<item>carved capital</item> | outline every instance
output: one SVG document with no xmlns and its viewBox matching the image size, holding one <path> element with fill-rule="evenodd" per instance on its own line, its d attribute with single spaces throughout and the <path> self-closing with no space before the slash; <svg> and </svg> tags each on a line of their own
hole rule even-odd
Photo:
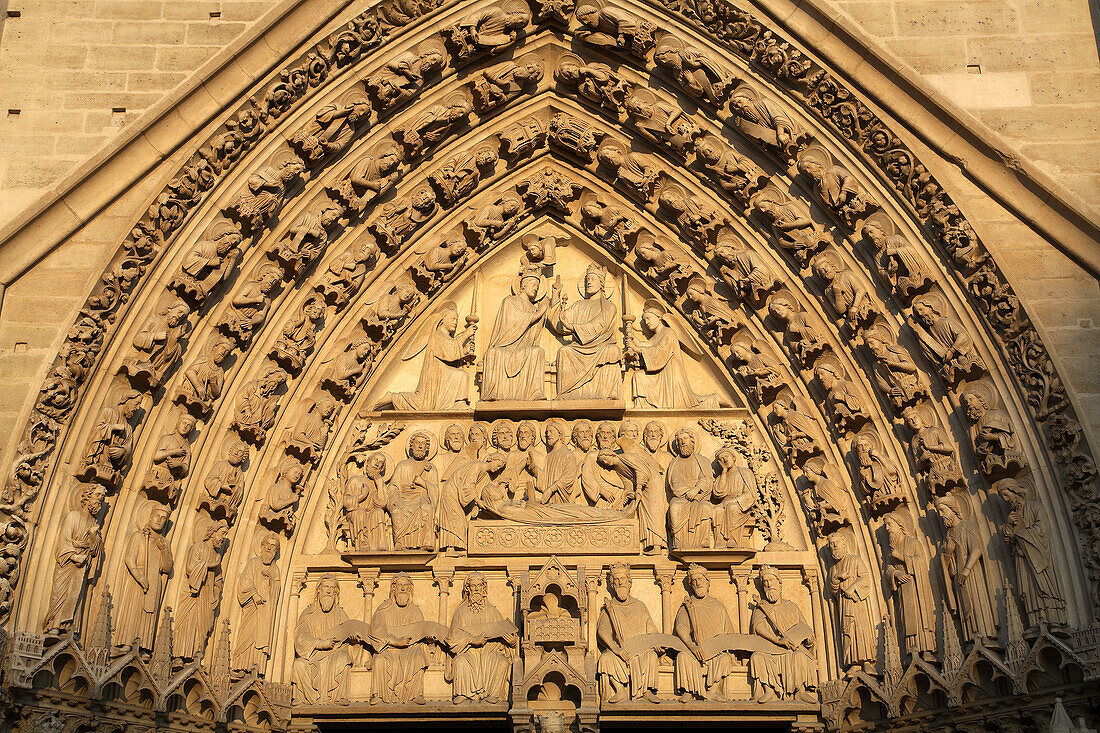
<svg viewBox="0 0 1100 733">
<path fill-rule="evenodd" d="M 675 575 L 675 570 L 655 570 L 654 573 L 656 582 L 663 595 L 667 595 L 671 593 L 674 587 Z"/>
</svg>

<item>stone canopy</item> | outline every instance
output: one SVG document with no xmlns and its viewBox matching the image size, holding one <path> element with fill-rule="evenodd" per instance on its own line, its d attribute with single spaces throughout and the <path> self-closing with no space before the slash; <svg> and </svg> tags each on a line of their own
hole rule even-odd
<svg viewBox="0 0 1100 733">
<path fill-rule="evenodd" d="M 517 0 L 425 3 L 386 0 L 299 44 L 211 130 L 193 130 L 193 149 L 132 228 L 65 338 L 25 428 L 0 503 L 5 671 L 0 705 L 30 725 L 303 731 L 349 724 L 507 722 L 518 730 L 589 730 L 646 719 L 782 725 L 792 730 L 935 730 L 1041 724 L 1096 706 L 1100 564 L 1095 464 L 1073 405 L 1036 328 L 964 214 L 879 107 L 772 19 L 727 4 Z M 1028 215 L 1079 260 L 1094 263 L 1089 224 L 1051 202 Z"/>
</svg>

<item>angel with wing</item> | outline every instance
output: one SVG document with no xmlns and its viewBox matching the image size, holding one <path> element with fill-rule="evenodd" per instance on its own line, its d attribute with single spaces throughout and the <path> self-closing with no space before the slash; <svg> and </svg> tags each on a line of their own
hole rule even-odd
<svg viewBox="0 0 1100 733">
<path fill-rule="evenodd" d="M 459 317 L 457 306 L 453 301 L 447 301 L 442 306 L 436 317 L 424 323 L 411 340 L 402 357 L 402 361 L 409 361 L 424 352 L 424 361 L 415 391 L 391 393 L 380 404 L 391 403 L 397 410 L 420 411 L 452 410 L 469 403 L 469 389 L 470 379 L 463 367 L 472 358 L 476 323 L 468 323 L 466 328 L 458 332 Z"/>
<path fill-rule="evenodd" d="M 637 368 L 631 375 L 632 391 L 636 406 L 643 406 L 655 409 L 713 409 L 719 407 L 716 393 L 701 395 L 694 392 L 684 365 L 682 351 L 687 350 L 694 358 L 701 358 L 702 352 L 696 346 L 696 341 L 676 327 L 666 308 L 657 299 L 649 299 L 644 304 L 641 319 L 642 333 L 636 338 L 632 329 L 629 333 L 626 354 Z"/>
</svg>

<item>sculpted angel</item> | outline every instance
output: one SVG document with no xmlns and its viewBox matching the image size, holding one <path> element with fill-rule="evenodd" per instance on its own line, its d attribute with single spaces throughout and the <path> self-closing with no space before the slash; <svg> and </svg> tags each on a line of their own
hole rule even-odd
<svg viewBox="0 0 1100 733">
<path fill-rule="evenodd" d="M 451 410 L 469 402 L 470 376 L 464 367 L 473 355 L 473 337 L 477 326 L 470 324 L 459 333 L 457 306 L 451 301 L 446 301 L 433 319 L 434 326 L 430 333 L 415 333 L 402 359 L 407 361 L 423 353 L 423 363 L 416 389 L 412 392 L 391 393 L 380 404 L 391 403 L 395 409 L 409 411 Z"/>
<path fill-rule="evenodd" d="M 641 319 L 642 331 L 640 338 L 631 335 L 627 345 L 626 355 L 640 367 L 631 372 L 631 388 L 636 407 L 644 406 L 655 409 L 714 409 L 718 407 L 717 394 L 697 394 L 693 389 L 684 365 L 682 348 L 690 349 L 693 356 L 700 357 L 700 353 L 695 350 L 693 341 L 673 328 L 670 314 L 659 301 L 650 298 L 644 305 Z"/>
</svg>

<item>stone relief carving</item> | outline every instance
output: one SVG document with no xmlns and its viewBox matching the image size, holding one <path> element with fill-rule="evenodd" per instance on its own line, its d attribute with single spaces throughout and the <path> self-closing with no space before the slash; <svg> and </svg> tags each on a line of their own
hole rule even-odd
<svg viewBox="0 0 1100 733">
<path fill-rule="evenodd" d="M 122 362 L 120 373 L 127 375 L 134 386 L 141 389 L 159 386 L 168 370 L 178 361 L 183 349 L 181 341 L 191 327 L 187 319 L 191 309 L 182 299 L 174 298 L 163 304 L 155 315 L 149 317 L 140 328 L 133 340 L 135 354 Z"/>
<path fill-rule="evenodd" d="M 732 343 L 730 348 L 736 371 L 759 403 L 768 404 L 785 384 L 784 370 L 775 358 L 761 350 L 758 344 L 742 341 Z"/>
<path fill-rule="evenodd" d="M 429 175 L 429 179 L 439 193 L 444 205 L 452 206 L 468 197 L 476 188 L 484 175 L 492 171 L 499 158 L 497 150 L 493 145 L 488 143 L 479 146 L 471 151 L 463 151 L 447 161 Z M 541 65 L 538 69 L 540 77 L 542 72 Z"/>
<path fill-rule="evenodd" d="M 874 358 L 873 376 L 878 386 L 896 410 L 901 410 L 910 405 L 929 398 L 929 382 L 927 376 L 919 369 L 907 350 L 896 342 L 896 337 L 885 327 L 876 327 L 864 333 L 863 341 Z"/>
<path fill-rule="evenodd" d="M 759 577 L 762 594 L 750 616 L 749 625 L 752 633 L 776 646 L 775 650 L 753 651 L 749 659 L 749 676 L 753 690 L 753 699 L 761 703 L 791 699 L 803 702 L 817 702 L 817 677 L 813 631 L 795 602 L 783 596 L 782 581 L 778 572 L 766 564 L 760 569 Z"/>
<path fill-rule="evenodd" d="M 168 287 L 180 297 L 195 305 L 200 305 L 219 288 L 236 266 L 241 256 L 238 248 L 242 240 L 241 233 L 227 221 L 221 221 L 211 226 L 205 238 L 199 241 L 186 257 Z"/>
<path fill-rule="evenodd" d="M 255 554 L 249 558 L 237 580 L 236 601 L 241 610 L 231 663 L 234 670 L 263 672 L 272 653 L 272 642 L 276 629 L 276 605 L 280 596 L 281 582 L 280 573 L 276 563 L 280 550 L 280 543 L 277 535 L 267 532 L 258 532 L 256 541 Z"/>
<path fill-rule="evenodd" d="M 601 697 L 608 704 L 615 704 L 643 698 L 651 702 L 659 702 L 657 695 L 658 657 L 653 645 L 645 646 L 645 636 L 659 632 L 645 604 L 631 595 L 632 582 L 629 566 L 622 564 L 614 564 L 608 576 L 608 586 L 610 593 L 600 610 L 596 627 L 596 635 L 600 650 L 596 670 L 601 687 Z M 640 648 L 630 645 L 635 638 L 643 642 Z"/>
<path fill-rule="evenodd" d="M 641 333 L 635 338 L 633 329 L 628 327 L 625 356 L 639 367 L 631 373 L 631 392 L 636 406 L 647 406 L 656 409 L 713 409 L 718 407 L 718 396 L 714 394 L 699 395 L 693 390 L 684 366 L 682 351 L 687 350 L 697 356 L 693 341 L 672 325 L 671 315 L 659 301 L 650 298 L 644 305 L 641 319 Z"/>
<path fill-rule="evenodd" d="M 947 531 L 942 546 L 941 559 L 946 582 L 946 602 L 948 609 L 959 619 L 966 639 L 989 648 L 999 648 L 995 605 L 989 589 L 984 544 L 972 515 L 968 500 L 956 492 L 936 499 L 935 506 Z"/>
<path fill-rule="evenodd" d="M 824 252 L 815 257 L 812 264 L 812 269 L 816 277 L 826 284 L 826 296 L 834 310 L 843 317 L 850 328 L 855 332 L 874 322 L 880 315 L 879 310 L 864 287 L 860 284 L 851 270 L 843 266 L 837 256 L 831 252 Z"/>
<path fill-rule="evenodd" d="M 637 131 L 648 140 L 658 146 L 666 148 L 681 158 L 686 158 L 693 148 L 700 155 L 697 140 L 703 133 L 691 117 L 684 115 L 682 107 L 661 101 L 649 91 L 641 88 L 635 88 L 623 103 L 627 114 Z"/>
<path fill-rule="evenodd" d="M 772 404 L 772 430 L 792 466 L 799 466 L 807 459 L 822 452 L 824 441 L 821 431 L 793 396 L 787 393 L 781 393 Z"/>
<path fill-rule="evenodd" d="M 750 201 L 751 205 L 771 227 L 776 241 L 779 246 L 788 251 L 801 268 L 807 268 L 814 256 L 831 242 L 831 238 L 826 230 L 812 219 L 808 206 L 799 199 L 793 198 L 772 184 L 768 184 L 765 188 L 754 195 Z"/>
<path fill-rule="evenodd" d="M 249 456 L 249 449 L 246 443 L 238 439 L 230 439 L 225 445 L 223 458 L 214 464 L 203 482 L 204 495 L 200 495 L 199 507 L 206 510 L 214 519 L 225 519 L 228 523 L 234 520 L 243 498 L 240 491 L 243 474 L 243 467 Z"/>
<path fill-rule="evenodd" d="M 551 299 L 546 297 L 544 284 L 539 268 L 527 268 L 513 280 L 512 293 L 501 302 L 484 357 L 481 393 L 482 401 L 517 400 L 527 401 L 544 399 L 544 375 L 545 355 L 538 343 Z"/>
<path fill-rule="evenodd" d="M 955 385 L 961 378 L 980 375 L 986 371 L 984 360 L 976 351 L 970 335 L 962 325 L 947 313 L 944 301 L 936 292 L 917 296 L 913 301 L 913 320 L 911 324 L 925 353 L 937 364 L 940 374 L 948 384 Z"/>
<path fill-rule="evenodd" d="M 460 61 L 465 62 L 479 54 L 499 55 L 515 43 L 519 34 L 531 22 L 531 14 L 527 3 L 512 0 L 498 6 L 494 5 L 478 10 L 462 21 L 442 30 L 442 35 L 447 39 L 449 48 L 454 56 Z"/>
<path fill-rule="evenodd" d="M 603 48 L 624 52 L 643 59 L 654 46 L 657 28 L 653 23 L 638 18 L 626 10 L 591 0 L 585 0 L 575 9 L 575 16 L 581 26 L 575 31 L 575 35 L 587 43 Z"/>
<path fill-rule="evenodd" d="M 599 163 L 614 172 L 614 182 L 642 200 L 647 201 L 651 199 L 662 174 L 656 165 L 656 160 L 648 156 L 632 152 L 621 142 L 607 141 L 599 149 L 596 156 Z"/>
<path fill-rule="evenodd" d="M 766 184 L 768 177 L 760 167 L 750 158 L 729 147 L 716 135 L 706 135 L 695 142 L 696 161 L 705 168 L 722 189 L 743 205 L 747 205 L 754 194 Z"/>
<path fill-rule="evenodd" d="M 919 658 L 934 664 L 936 648 L 936 601 L 933 596 L 929 576 L 929 560 L 910 515 L 904 507 L 885 516 L 884 521 L 887 537 L 887 549 L 885 573 L 888 587 L 894 598 L 896 624 L 903 642 L 903 652 L 914 659 Z"/>
<path fill-rule="evenodd" d="M 994 491 L 1007 505 L 1010 511 L 1006 523 L 1001 527 L 1000 534 L 1010 548 L 1014 562 L 1018 599 L 1024 608 L 1028 634 L 1047 628 L 1060 629 L 1066 625 L 1066 603 L 1052 559 L 1044 514 L 1040 503 L 1032 497 L 1028 484 L 1012 478 L 1004 478 L 994 485 Z M 1018 600 L 1006 599 L 1006 603 Z"/>
<path fill-rule="evenodd" d="M 678 185 L 663 185 L 657 200 L 661 207 L 671 212 L 682 234 L 698 247 L 707 248 L 715 238 L 717 233 L 728 222 L 728 218 L 717 208 L 704 199 L 690 196 Z"/>
<path fill-rule="evenodd" d="M 743 300 L 755 305 L 763 303 L 770 293 L 782 287 L 782 282 L 768 262 L 753 250 L 743 246 L 732 237 L 723 237 L 720 233 L 718 242 L 713 251 L 713 262 L 716 266 L 723 281 Z"/>
<path fill-rule="evenodd" d="M 655 283 L 658 288 L 674 299 L 680 297 L 693 277 L 703 277 L 686 260 L 683 256 L 678 257 L 670 252 L 674 246 L 667 239 L 648 236 L 639 236 L 635 245 L 636 264 L 643 275 Z"/>
<path fill-rule="evenodd" d="M 799 151 L 797 158 L 797 169 L 811 181 L 824 205 L 838 216 L 848 229 L 855 229 L 857 221 L 864 219 L 878 208 L 878 204 L 848 170 L 834 163 L 832 156 L 823 147 L 816 145 L 809 145 Z"/>
<path fill-rule="evenodd" d="M 251 342 L 253 335 L 260 330 L 266 320 L 270 304 L 269 298 L 283 278 L 282 272 L 276 264 L 263 264 L 254 269 L 250 282 L 234 294 L 230 301 L 230 307 L 225 310 L 217 325 L 226 336 L 234 338 L 241 347 L 247 347 Z"/>
<path fill-rule="evenodd" d="M 366 87 L 376 102 L 376 108 L 381 113 L 389 112 L 420 94 L 426 83 L 426 78 L 438 73 L 445 67 L 446 57 L 443 48 L 436 42 L 431 41 L 422 44 L 417 51 L 407 51 L 394 55 L 379 72 L 365 80 Z"/>
<path fill-rule="evenodd" d="M 54 564 L 48 605 L 42 626 L 47 635 L 68 633 L 73 629 L 77 607 L 81 600 L 89 572 L 102 553 L 102 539 L 99 516 L 103 506 L 106 488 L 95 484 L 76 484 L 70 491 L 69 509 L 61 526 L 54 552 Z"/>
<path fill-rule="evenodd" d="M 555 332 L 572 338 L 573 342 L 562 345 L 556 354 L 557 400 L 618 399 L 622 388 L 620 365 L 623 357 L 616 331 L 617 309 L 608 299 L 607 272 L 600 266 L 590 265 L 586 271 L 581 289 L 581 300 L 570 305 L 567 294 L 562 292 L 560 278 L 555 280 L 551 293 L 547 320 Z"/>
<path fill-rule="evenodd" d="M 915 295 L 928 289 L 934 283 L 934 278 L 922 262 L 915 246 L 905 237 L 896 233 L 892 222 L 887 218 L 880 216 L 872 216 L 863 224 L 861 232 L 864 240 L 870 243 L 874 250 L 876 268 L 882 278 L 904 302 L 910 302 Z"/>
<path fill-rule="evenodd" d="M 418 385 L 413 392 L 391 393 L 383 402 L 390 402 L 395 409 L 413 411 L 449 410 L 470 404 L 469 389 L 471 378 L 464 366 L 472 361 L 476 323 L 467 318 L 467 327 L 459 333 L 457 306 L 450 300 L 441 305 L 437 315 L 424 324 L 433 326 L 430 333 L 416 334 L 402 358 L 406 361 L 424 353 Z"/>
<path fill-rule="evenodd" d="M 383 205 L 368 228 L 375 237 L 378 244 L 383 251 L 392 252 L 405 243 L 411 236 L 417 230 L 435 214 L 438 207 L 436 195 L 430 186 L 424 185 L 416 189 L 407 199 L 391 201 Z"/>
<path fill-rule="evenodd" d="M 507 193 L 491 204 L 487 204 L 473 211 L 471 217 L 464 222 L 466 231 L 478 249 L 483 250 L 508 236 L 519 224 L 523 205 L 521 200 L 512 193 Z"/>
<path fill-rule="evenodd" d="M 371 152 L 363 155 L 357 160 L 347 176 L 339 184 L 327 190 L 334 198 L 344 203 L 348 209 L 362 215 L 369 209 L 370 205 L 393 188 L 400 176 L 399 168 L 402 161 L 401 149 L 391 141 L 387 140 L 376 145 Z"/>
<path fill-rule="evenodd" d="M 289 535 L 293 530 L 296 523 L 294 513 L 298 500 L 303 490 L 307 469 L 292 456 L 287 456 L 280 462 L 272 485 L 268 492 L 259 516 L 261 522 L 270 528 L 283 531 Z"/>
<path fill-rule="evenodd" d="M 731 309 L 725 300 L 715 295 L 706 280 L 700 276 L 689 279 L 685 293 L 685 307 L 689 307 L 688 319 L 714 347 L 731 344 L 735 335 L 743 327 L 745 322 L 741 315 Z"/>
<path fill-rule="evenodd" d="M 327 394 L 319 394 L 306 402 L 307 408 L 305 413 L 299 421 L 297 426 L 289 435 L 285 444 L 287 452 L 315 466 L 320 462 L 336 412 L 337 402 Z"/>
<path fill-rule="evenodd" d="M 966 480 L 958 463 L 952 443 L 946 432 L 935 423 L 928 408 L 923 405 L 916 405 L 905 408 L 903 412 L 904 423 L 912 435 L 910 445 L 913 458 L 918 470 L 919 477 L 932 495 L 944 495 L 955 489 L 965 488 Z"/>
<path fill-rule="evenodd" d="M 86 448 L 77 470 L 74 475 L 79 480 L 99 483 L 109 488 L 117 488 L 122 477 L 124 468 L 128 462 L 132 451 L 132 422 L 143 402 L 143 394 L 135 390 L 123 390 L 118 395 L 113 405 L 109 402 L 99 411 Z"/>
<path fill-rule="evenodd" d="M 532 89 L 542 79 L 544 71 L 541 60 L 534 57 L 525 57 L 516 62 L 507 62 L 482 72 L 474 81 L 471 87 L 473 102 L 479 114 L 486 114 L 505 106 Z"/>
<path fill-rule="evenodd" d="M 675 671 L 676 687 L 685 702 L 694 699 L 709 699 L 723 701 L 731 699 L 731 678 L 734 672 L 735 658 L 729 651 L 719 651 L 712 656 L 703 651 L 702 645 L 718 635 L 734 633 L 734 626 L 728 611 L 721 601 L 709 595 L 710 581 L 704 568 L 695 564 L 688 566 L 686 582 L 688 594 L 676 614 L 672 632 L 684 642 L 691 654 L 678 653 L 675 658 Z"/>
<path fill-rule="evenodd" d="M 297 313 L 284 324 L 281 334 L 270 354 L 273 359 L 291 373 L 298 374 L 316 343 L 318 331 L 325 313 L 324 303 L 319 297 L 310 297 L 300 307 Z"/>
<path fill-rule="evenodd" d="M 699 49 L 685 46 L 682 41 L 669 33 L 661 37 L 653 55 L 654 62 L 669 73 L 680 88 L 689 96 L 697 100 L 719 108 L 723 107 L 737 80 L 727 72 L 707 53 Z"/>
<path fill-rule="evenodd" d="M 394 138 L 405 147 L 407 158 L 419 155 L 443 141 L 467 123 L 469 114 L 473 111 L 473 103 L 464 91 L 448 97 L 444 103 L 433 105 L 425 110 L 407 125 L 398 128 L 393 131 Z"/>
<path fill-rule="evenodd" d="M 332 260 L 314 288 L 327 302 L 339 309 L 345 307 L 361 288 L 368 272 L 379 258 L 380 250 L 372 237 L 361 237 L 358 241 L 358 246 L 340 253 Z"/>
<path fill-rule="evenodd" d="M 996 392 L 987 381 L 979 381 L 968 385 L 959 397 L 964 413 L 972 424 L 972 436 L 975 457 L 983 474 L 988 478 L 1013 475 L 1021 471 L 1028 465 L 1021 449 L 1021 445 L 1009 418 L 997 405 Z"/>
<path fill-rule="evenodd" d="M 756 88 L 742 82 L 730 94 L 730 109 L 736 115 L 738 129 L 745 135 L 766 148 L 779 151 L 789 159 L 794 157 L 796 152 L 808 136 L 796 123 L 771 100 L 764 98 Z"/>
<path fill-rule="evenodd" d="M 232 352 L 233 346 L 232 342 L 220 335 L 213 335 L 208 339 L 206 350 L 185 372 L 179 388 L 173 400 L 183 406 L 197 417 L 203 417 L 208 414 L 216 400 L 221 397 L 225 382 L 225 371 L 223 364 Z"/>
<path fill-rule="evenodd" d="M 846 373 L 839 364 L 831 360 L 824 360 L 814 368 L 815 379 L 826 390 L 826 404 L 828 412 L 834 423 L 842 432 L 854 433 L 871 419 L 871 414 L 859 394 L 859 390 L 853 382 L 846 378 Z"/>
<path fill-rule="evenodd" d="M 585 162 L 590 163 L 595 160 L 596 153 L 607 134 L 597 129 L 590 124 L 572 115 L 563 112 L 559 112 L 554 114 L 550 121 L 548 129 L 548 138 L 551 145 L 565 149 Z"/>
<path fill-rule="evenodd" d="M 247 178 L 246 182 L 247 192 L 240 194 L 236 201 L 227 209 L 228 213 L 236 218 L 247 231 L 255 232 L 263 228 L 269 219 L 276 215 L 281 208 L 290 183 L 305 171 L 304 165 L 295 157 L 284 157 L 262 168 Z"/>
<path fill-rule="evenodd" d="M 445 639 L 436 639 L 429 630 L 426 634 L 423 612 L 413 600 L 413 581 L 406 573 L 399 573 L 392 578 L 389 596 L 373 614 L 370 625 L 371 634 L 382 648 L 373 657 L 371 703 L 411 703 L 421 705 L 426 703 L 424 695 L 424 675 L 429 665 L 426 642 L 433 641 L 441 644 Z"/>
<path fill-rule="evenodd" d="M 345 208 L 323 198 L 314 209 L 306 212 L 296 219 L 279 241 L 268 253 L 269 257 L 279 263 L 290 277 L 296 277 L 304 272 L 328 247 L 330 240 L 330 229 L 344 214 Z"/>
<path fill-rule="evenodd" d="M 350 94 L 340 101 L 322 107 L 313 118 L 291 136 L 290 142 L 301 150 L 307 160 L 312 163 L 317 163 L 328 157 L 344 152 L 360 127 L 366 126 L 373 109 L 369 99 L 364 93 L 356 91 Z"/>
<path fill-rule="evenodd" d="M 907 501 L 902 485 L 900 469 L 884 452 L 881 439 L 873 428 L 867 428 L 856 436 L 852 444 L 855 461 L 860 479 L 863 495 L 869 503 L 872 513 L 879 514 Z"/>
<path fill-rule="evenodd" d="M 177 414 L 170 430 L 162 435 L 153 454 L 152 463 L 142 484 L 142 491 L 150 497 L 163 499 L 174 505 L 180 491 L 180 484 L 190 471 L 191 447 L 189 437 L 195 427 L 196 422 L 193 416 L 184 411 Z"/>
<path fill-rule="evenodd" d="M 781 292 L 772 296 L 768 302 L 768 312 L 782 324 L 785 344 L 804 367 L 811 367 L 821 355 L 830 350 L 829 344 L 824 341 L 818 328 L 810 322 L 804 311 L 799 310 L 793 298 Z"/>
<path fill-rule="evenodd" d="M 617 113 L 624 111 L 627 98 L 631 96 L 634 86 L 612 70 L 610 66 L 602 63 L 586 63 L 573 54 L 565 54 L 560 57 L 554 77 L 561 84 L 575 88 L 580 96 L 594 103 Z"/>
<path fill-rule="evenodd" d="M 672 548 L 709 548 L 715 545 L 715 508 L 712 502 L 714 490 L 714 478 L 710 463 L 696 452 L 696 437 L 690 429 L 680 429 L 672 436 L 671 445 L 675 455 L 665 471 L 669 495 L 669 526 L 672 532 Z"/>
<path fill-rule="evenodd" d="M 184 581 L 176 607 L 178 620 L 174 629 L 172 655 L 186 661 L 202 660 L 206 649 L 207 641 L 214 628 L 216 612 L 221 600 L 224 580 L 221 566 L 223 549 L 228 533 L 228 526 L 223 520 L 199 519 L 194 530 L 193 541 L 185 554 L 182 572 Z"/>
<path fill-rule="evenodd" d="M 632 244 L 639 234 L 639 228 L 633 216 L 624 208 L 608 204 L 595 198 L 584 203 L 581 207 L 581 213 L 587 230 L 591 232 L 593 237 L 602 242 L 612 250 L 623 253 L 629 252 Z"/>
<path fill-rule="evenodd" d="M 876 674 L 874 661 L 877 657 L 878 639 L 870 605 L 872 582 L 869 569 L 851 546 L 851 540 L 845 531 L 839 531 L 829 535 L 828 546 L 834 563 L 829 571 L 828 587 L 835 600 L 840 620 L 840 646 L 843 666 L 849 676 L 860 670 L 872 676 Z"/>
<path fill-rule="evenodd" d="M 295 702 L 302 705 L 348 705 L 348 674 L 353 663 L 350 647 L 354 644 L 372 642 L 369 625 L 350 618 L 340 603 L 340 587 L 334 575 L 326 574 L 318 582 L 313 600 L 299 615 L 294 631 L 294 657 L 292 673 Z"/>
<path fill-rule="evenodd" d="M 462 602 L 455 611 L 451 620 L 448 643 L 454 655 L 450 675 L 455 702 L 459 704 L 474 701 L 484 701 L 490 704 L 506 700 L 511 666 L 510 652 L 517 642 L 517 628 L 487 599 L 488 589 L 486 578 L 480 572 L 471 572 L 465 579 L 462 590 Z"/>
<path fill-rule="evenodd" d="M 800 496 L 812 524 L 819 535 L 827 536 L 843 526 L 851 524 L 850 512 L 847 508 L 847 492 L 844 472 L 835 464 L 828 461 L 825 457 L 819 456 L 808 459 L 801 468 L 807 484 L 800 492 Z"/>
<path fill-rule="evenodd" d="M 265 440 L 267 431 L 274 423 L 278 407 L 278 397 L 276 393 L 284 386 L 289 376 L 282 368 L 275 366 L 268 366 L 262 374 L 249 382 L 237 398 L 235 415 L 232 426 L 242 438 L 254 444 L 260 444 Z"/>
<path fill-rule="evenodd" d="M 420 431 L 411 435 L 407 445 L 406 458 L 397 463 L 387 485 L 386 509 L 392 521 L 394 549 L 401 550 L 432 549 L 435 544 L 435 503 L 439 494 L 439 481 L 438 472 L 432 462 L 437 449 L 430 434 Z"/>
</svg>

